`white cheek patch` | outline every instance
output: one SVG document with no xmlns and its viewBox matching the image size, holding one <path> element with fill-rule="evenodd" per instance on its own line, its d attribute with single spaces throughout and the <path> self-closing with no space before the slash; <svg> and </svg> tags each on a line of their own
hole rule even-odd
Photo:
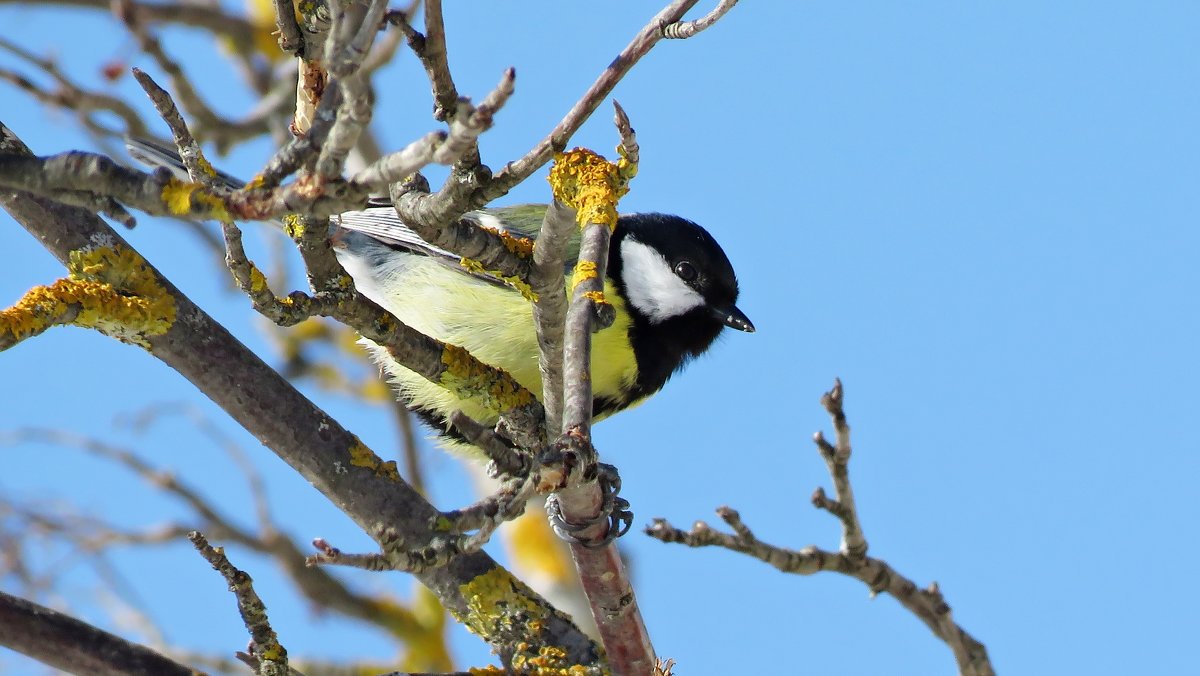
<svg viewBox="0 0 1200 676">
<path fill-rule="evenodd" d="M 657 323 L 705 305 L 705 299 L 676 275 L 665 258 L 653 248 L 627 236 L 621 243 L 622 273 L 628 302 L 643 313 L 653 322 Z"/>
</svg>

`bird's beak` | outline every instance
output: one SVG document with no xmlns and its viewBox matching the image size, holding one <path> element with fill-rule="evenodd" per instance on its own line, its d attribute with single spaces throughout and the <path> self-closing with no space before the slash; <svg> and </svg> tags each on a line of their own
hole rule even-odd
<svg viewBox="0 0 1200 676">
<path fill-rule="evenodd" d="M 713 314 L 727 326 L 734 329 L 752 334 L 756 330 L 753 324 L 745 314 L 735 306 L 731 306 L 727 308 L 713 308 Z"/>
</svg>

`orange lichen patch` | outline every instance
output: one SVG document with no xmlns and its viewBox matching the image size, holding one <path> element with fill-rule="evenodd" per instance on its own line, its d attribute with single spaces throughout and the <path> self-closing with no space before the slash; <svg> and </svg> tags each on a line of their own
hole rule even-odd
<svg viewBox="0 0 1200 676">
<path fill-rule="evenodd" d="M 615 229 L 618 217 L 616 207 L 619 200 L 628 190 L 627 180 L 622 175 L 619 167 L 590 150 L 579 148 L 557 155 L 548 179 L 551 185 L 555 199 L 577 210 L 577 220 L 581 227 L 588 223 L 603 224 Z"/>
<path fill-rule="evenodd" d="M 542 646 L 536 655 L 528 656 L 521 654 L 515 655 L 512 664 L 514 669 L 519 673 L 537 674 L 544 676 L 588 676 L 600 672 L 597 668 L 571 664 L 567 657 L 566 651 L 556 646 Z"/>
<path fill-rule="evenodd" d="M 532 255 L 534 248 L 534 240 L 526 237 L 515 236 L 503 231 L 498 231 L 498 234 L 503 244 L 508 251 L 522 258 L 526 258 Z"/>
<path fill-rule="evenodd" d="M 95 329 L 125 342 L 148 347 L 147 337 L 164 334 L 173 324 L 176 317 L 175 300 L 159 282 L 152 270 L 136 252 L 125 246 L 72 251 L 68 263 L 69 276 L 50 285 L 35 287 L 11 308 L 0 312 L 0 346 L 7 347 L 56 325 L 70 324 Z"/>
<path fill-rule="evenodd" d="M 401 481 L 396 461 L 383 461 L 360 441 L 356 439 L 349 449 L 352 465 L 369 469 L 377 476 L 396 482 Z"/>
<path fill-rule="evenodd" d="M 534 399 L 533 394 L 522 386 L 506 372 L 490 367 L 476 359 L 466 349 L 447 343 L 443 348 L 442 361 L 446 368 L 440 379 L 442 385 L 460 397 L 472 399 L 489 410 L 498 414 L 532 403 Z"/>
<path fill-rule="evenodd" d="M 530 256 L 534 249 L 534 240 L 523 236 L 514 235 L 507 231 L 498 228 L 481 225 L 481 228 L 497 235 L 507 250 L 516 255 L 523 258 Z"/>
</svg>

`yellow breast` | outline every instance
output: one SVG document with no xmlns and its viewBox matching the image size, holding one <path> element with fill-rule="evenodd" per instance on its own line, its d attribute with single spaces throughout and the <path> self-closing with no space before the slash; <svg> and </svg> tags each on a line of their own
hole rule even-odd
<svg viewBox="0 0 1200 676">
<path fill-rule="evenodd" d="M 522 385 L 541 398 L 542 389 L 538 363 L 538 350 L 531 304 L 513 290 L 465 277 L 460 273 L 427 258 L 397 269 L 374 290 L 363 289 L 366 293 L 411 327 L 440 340 L 465 348 L 479 360 L 508 372 Z M 591 372 L 595 397 L 613 395 L 628 389 L 635 383 L 638 371 L 629 337 L 630 318 L 612 283 L 606 283 L 605 295 L 616 311 L 616 319 L 611 326 L 593 335 Z M 370 341 L 363 340 L 406 403 L 438 413 L 444 419 L 457 409 L 485 424 L 495 424 L 497 417 L 471 401 L 463 400 L 398 364 L 382 349 Z"/>
</svg>

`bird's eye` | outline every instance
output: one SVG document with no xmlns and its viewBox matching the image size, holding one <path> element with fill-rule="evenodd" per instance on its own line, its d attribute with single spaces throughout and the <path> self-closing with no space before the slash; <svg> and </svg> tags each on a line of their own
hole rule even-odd
<svg viewBox="0 0 1200 676">
<path fill-rule="evenodd" d="M 690 282 L 696 279 L 698 273 L 694 265 L 687 261 L 681 261 L 673 268 L 676 275 L 686 282 Z"/>
</svg>

